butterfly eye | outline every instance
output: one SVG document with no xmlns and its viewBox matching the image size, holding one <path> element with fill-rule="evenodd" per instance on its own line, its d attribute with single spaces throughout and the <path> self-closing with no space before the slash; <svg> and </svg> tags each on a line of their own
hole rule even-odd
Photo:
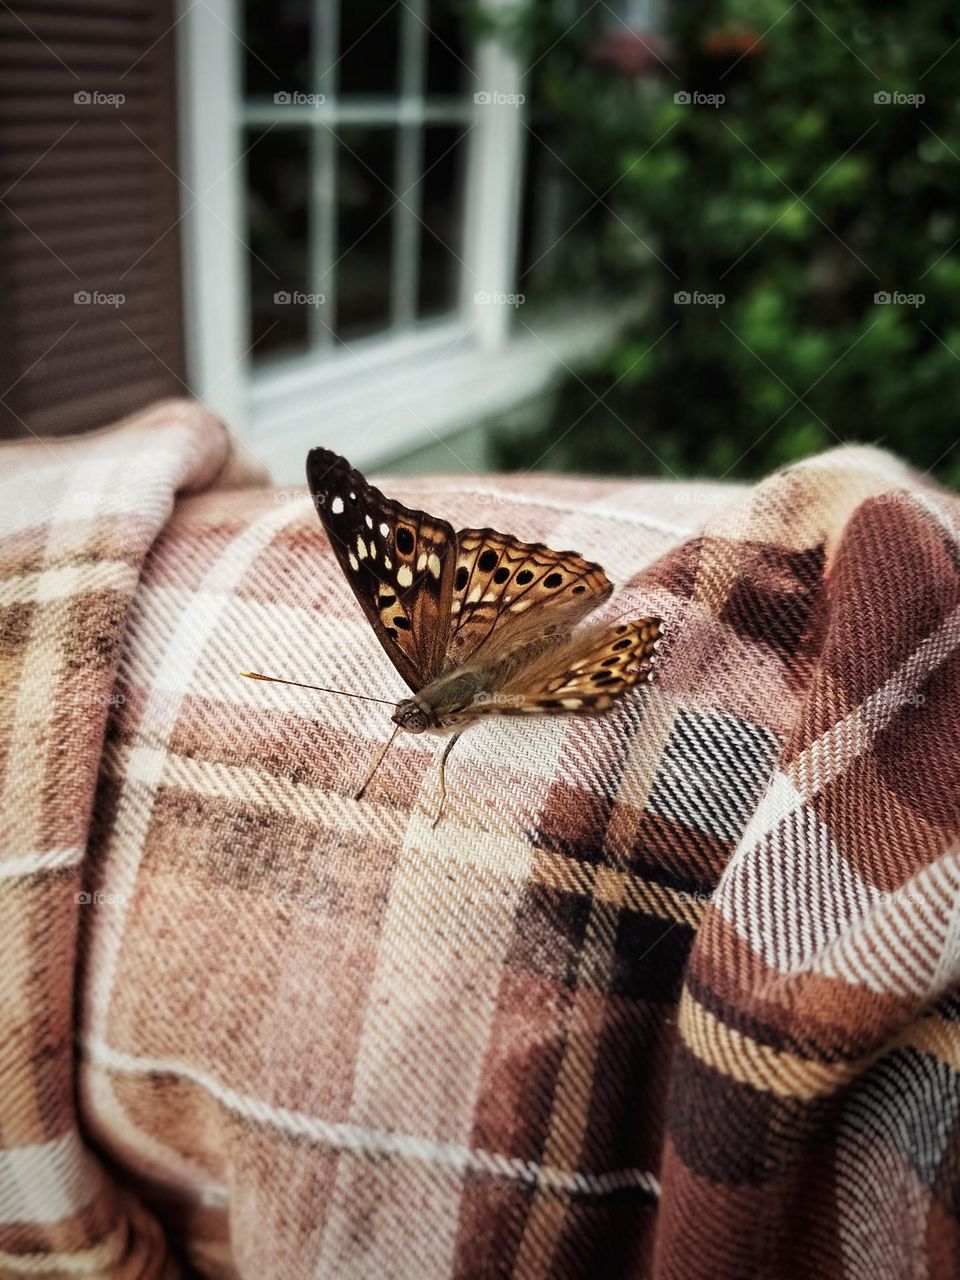
<svg viewBox="0 0 960 1280">
<path fill-rule="evenodd" d="M 469 574 L 466 566 L 461 565 L 457 570 L 455 580 L 455 589 L 459 591 L 463 589 L 466 585 L 468 580 Z"/>
<path fill-rule="evenodd" d="M 561 574 L 556 572 L 548 575 L 544 580 L 544 586 L 549 589 L 553 589 L 561 585 L 563 579 Z"/>
<path fill-rule="evenodd" d="M 410 529 L 401 525 L 396 531 L 395 540 L 398 551 L 404 555 L 409 555 L 413 552 L 415 545 L 415 541 L 412 533 Z"/>
<path fill-rule="evenodd" d="M 510 577 L 510 570 L 507 566 L 502 566 L 493 574 L 493 581 L 498 584 L 504 583 Z"/>
<path fill-rule="evenodd" d="M 497 565 L 498 556 L 495 551 L 488 549 L 481 554 L 477 562 L 480 570 L 484 572 L 489 572 Z"/>
<path fill-rule="evenodd" d="M 516 583 L 521 586 L 529 583 L 533 579 L 533 575 L 532 571 L 525 569 L 518 574 L 516 578 Z"/>
</svg>

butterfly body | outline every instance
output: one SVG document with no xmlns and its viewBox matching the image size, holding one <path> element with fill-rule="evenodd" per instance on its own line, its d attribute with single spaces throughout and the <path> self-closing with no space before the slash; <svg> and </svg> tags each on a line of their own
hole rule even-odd
<svg viewBox="0 0 960 1280">
<path fill-rule="evenodd" d="M 471 706 L 483 687 L 483 678 L 480 672 L 468 670 L 455 670 L 440 677 L 426 686 L 414 697 L 402 700 L 398 703 L 392 720 L 406 732 L 417 733 L 431 730 L 439 731 L 448 728 L 448 718 L 451 714 L 464 712 Z"/>
<path fill-rule="evenodd" d="M 392 719 L 398 730 L 414 733 L 460 730 L 489 716 L 605 712 L 623 694 L 649 676 L 664 624 L 654 617 L 583 627 L 577 625 L 612 594 L 612 586 L 600 566 L 571 551 L 559 552 L 488 528 L 455 530 L 448 522 L 385 497 L 344 459 L 326 449 L 313 449 L 307 458 L 307 476 L 313 500 L 335 555 L 373 631 L 413 695 L 398 701 Z"/>
</svg>

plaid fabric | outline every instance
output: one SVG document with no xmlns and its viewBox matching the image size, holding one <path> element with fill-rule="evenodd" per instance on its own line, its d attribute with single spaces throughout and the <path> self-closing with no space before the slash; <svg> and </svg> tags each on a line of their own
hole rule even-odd
<svg viewBox="0 0 960 1280">
<path fill-rule="evenodd" d="M 361 803 L 349 797 L 387 729 L 387 708 L 238 679 L 246 667 L 391 699 L 404 690 L 355 605 L 303 491 L 223 491 L 172 501 L 219 470 L 226 450 L 222 432 L 195 410 L 169 406 L 120 432 L 67 446 L 6 449 L 2 479 L 3 803 L 0 1097 L 0 1274 L 273 1277 L 560 1277 L 954 1277 L 960 1270 L 960 841 L 960 504 L 874 450 L 837 450 L 747 489 L 532 478 L 390 482 L 390 492 L 462 524 L 490 524 L 597 558 L 622 586 L 601 615 L 655 612 L 668 622 L 655 685 L 603 717 L 507 721 L 471 728 L 449 759 L 447 816 L 434 831 L 437 740 L 401 739 Z M 78 517 L 74 494 L 98 495 Z"/>
</svg>

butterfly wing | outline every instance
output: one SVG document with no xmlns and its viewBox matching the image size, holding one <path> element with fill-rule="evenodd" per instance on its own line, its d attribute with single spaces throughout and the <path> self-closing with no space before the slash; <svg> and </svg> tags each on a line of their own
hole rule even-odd
<svg viewBox="0 0 960 1280">
<path fill-rule="evenodd" d="M 457 535 L 458 550 L 450 606 L 452 616 L 441 670 L 450 670 L 482 656 L 486 660 L 533 642 L 537 637 L 571 630 L 584 616 L 609 596 L 613 588 L 600 566 L 587 561 L 573 551 L 557 552 L 541 544 L 529 544 L 491 529 L 462 529 Z"/>
<path fill-rule="evenodd" d="M 449 523 L 386 498 L 342 457 L 326 449 L 311 449 L 307 459 L 307 478 L 315 506 L 337 559 L 359 603 L 391 661 L 411 689 L 417 691 L 437 674 L 444 658 L 451 614 L 450 603 L 456 567 L 456 534 Z"/>
<path fill-rule="evenodd" d="M 487 715 L 552 714 L 569 712 L 586 713 L 606 711 L 616 699 L 640 683 L 651 678 L 655 653 L 663 634 L 664 624 L 659 618 L 645 617 L 612 626 L 590 627 L 550 648 L 530 664 L 518 666 L 494 689 L 480 695 L 469 707 L 445 717 L 445 723 L 453 725 Z"/>
</svg>

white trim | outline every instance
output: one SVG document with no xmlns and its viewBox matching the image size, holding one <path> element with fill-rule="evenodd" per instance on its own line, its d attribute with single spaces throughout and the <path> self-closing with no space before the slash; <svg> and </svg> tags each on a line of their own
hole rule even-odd
<svg viewBox="0 0 960 1280">
<path fill-rule="evenodd" d="M 309 140 L 309 182 L 307 195 L 309 291 L 326 298 L 323 308 L 312 307 L 308 315 L 308 343 L 314 352 L 332 350 L 338 312 L 337 245 L 337 138 L 330 129 L 313 128 Z M 338 48 L 340 39 L 340 8 L 338 0 L 312 0 L 311 63 L 311 86 L 329 100 L 335 101 L 339 78 L 339 61 L 330 61 L 329 50 Z"/>
<path fill-rule="evenodd" d="M 515 291 L 522 175 L 525 141 L 520 94 L 522 70 L 519 62 L 502 41 L 489 38 L 477 45 L 477 88 L 474 100 L 474 127 L 469 134 L 461 302 L 462 311 L 470 316 L 479 343 L 488 350 L 504 344 L 510 334 L 511 312 L 507 306 L 475 305 L 476 294 L 509 295 Z M 513 0 L 485 0 L 484 7 L 495 13 Z M 489 103 L 476 100 L 485 94 L 495 99 Z"/>
<path fill-rule="evenodd" d="M 309 448 L 319 443 L 346 454 L 358 466 L 374 465 L 506 411 L 543 390 L 571 362 L 607 345 L 624 317 L 610 311 L 579 316 L 539 328 L 537 336 L 523 332 L 497 351 L 479 347 L 468 332 L 449 325 L 399 339 L 349 348 L 324 364 L 299 362 L 299 367 L 259 376 L 254 381 L 251 447 L 270 469 L 275 484 L 302 483 L 302 460 Z"/>
<path fill-rule="evenodd" d="M 180 0 L 177 28 L 180 97 L 179 107 L 183 221 L 183 287 L 188 379 L 192 392 L 242 436 L 246 425 L 248 405 L 246 351 L 250 341 L 248 277 L 244 243 L 246 235 L 242 185 L 241 134 L 238 108 L 241 91 L 240 43 L 233 35 L 239 17 L 236 0 Z"/>
<path fill-rule="evenodd" d="M 247 100 L 242 112 L 244 124 L 256 126 L 277 125 L 302 127 L 339 124 L 360 125 L 421 125 L 429 123 L 451 123 L 470 122 L 474 117 L 474 105 L 461 97 L 434 96 L 426 101 L 415 95 L 386 98 L 371 98 L 358 95 L 330 98 L 316 106 L 293 104 L 275 104 L 268 99 L 252 98 Z"/>
</svg>

